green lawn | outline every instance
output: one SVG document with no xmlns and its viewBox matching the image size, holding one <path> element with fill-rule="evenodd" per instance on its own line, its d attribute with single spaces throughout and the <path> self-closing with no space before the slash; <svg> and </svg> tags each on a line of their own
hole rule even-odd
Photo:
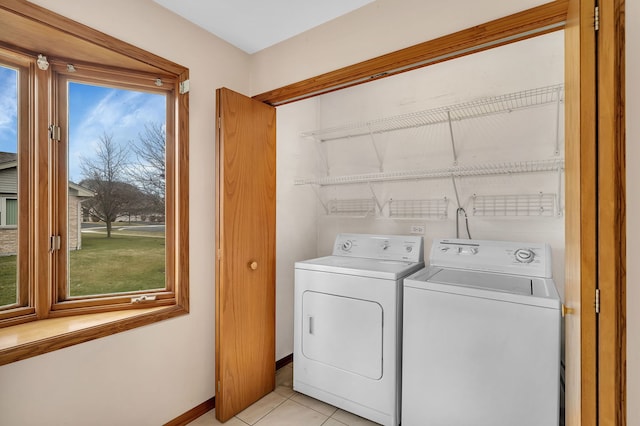
<svg viewBox="0 0 640 426">
<path fill-rule="evenodd" d="M 165 278 L 165 255 L 164 238 L 114 235 L 110 238 L 98 233 L 82 233 L 82 249 L 70 252 L 70 296 L 80 296 L 164 288 Z M 0 306 L 14 303 L 16 297 L 15 284 L 15 256 L 0 257 Z"/>
<path fill-rule="evenodd" d="M 16 256 L 5 256 L 0 258 L 0 306 L 11 304 L 16 302 Z"/>
<path fill-rule="evenodd" d="M 70 252 L 70 296 L 79 296 L 164 288 L 165 278 L 165 259 L 164 238 L 151 238 L 145 237 L 113 235 L 109 238 L 102 234 L 82 233 L 82 250 Z"/>
</svg>

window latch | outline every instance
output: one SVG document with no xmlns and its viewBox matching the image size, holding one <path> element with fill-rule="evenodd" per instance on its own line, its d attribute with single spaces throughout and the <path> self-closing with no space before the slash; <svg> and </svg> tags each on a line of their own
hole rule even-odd
<svg viewBox="0 0 640 426">
<path fill-rule="evenodd" d="M 132 297 L 131 299 L 131 303 L 135 304 L 147 302 L 156 300 L 156 296 L 154 295 L 142 295 L 140 296 Z"/>
</svg>

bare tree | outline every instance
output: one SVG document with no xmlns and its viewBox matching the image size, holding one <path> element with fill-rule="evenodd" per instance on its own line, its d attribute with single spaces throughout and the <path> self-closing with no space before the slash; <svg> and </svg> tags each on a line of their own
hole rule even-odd
<svg viewBox="0 0 640 426">
<path fill-rule="evenodd" d="M 82 157 L 80 161 L 81 172 L 84 178 L 81 184 L 94 191 L 96 195 L 84 204 L 89 208 L 90 214 L 105 222 L 107 229 L 107 238 L 111 237 L 112 224 L 120 214 L 124 212 L 134 196 L 134 192 L 129 184 L 123 183 L 123 178 L 126 174 L 129 151 L 112 140 L 114 136 L 104 133 L 100 138 L 100 142 L 93 158 Z"/>
<path fill-rule="evenodd" d="M 131 149 L 136 156 L 138 163 L 130 168 L 130 174 L 132 179 L 142 191 L 156 199 L 157 203 L 156 210 L 164 214 L 166 163 L 165 157 L 166 149 L 166 132 L 163 126 L 158 123 L 147 123 L 145 127 L 144 133 L 138 135 L 138 143 L 131 143 Z"/>
</svg>

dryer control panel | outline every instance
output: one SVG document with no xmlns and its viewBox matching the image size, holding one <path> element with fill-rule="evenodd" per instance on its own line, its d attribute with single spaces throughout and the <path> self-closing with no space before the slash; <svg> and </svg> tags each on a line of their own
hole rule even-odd
<svg viewBox="0 0 640 426">
<path fill-rule="evenodd" d="M 551 249 L 549 245 L 544 243 L 528 243 L 500 241 L 453 239 L 442 239 L 433 241 L 430 257 L 430 265 L 451 268 L 503 273 L 547 278 L 551 278 Z"/>
<path fill-rule="evenodd" d="M 423 238 L 419 236 L 387 235 L 357 234 L 340 234 L 336 237 L 332 255 L 337 256 L 359 257 L 383 260 L 409 262 L 413 263 L 422 262 L 424 259 L 424 247 Z"/>
</svg>

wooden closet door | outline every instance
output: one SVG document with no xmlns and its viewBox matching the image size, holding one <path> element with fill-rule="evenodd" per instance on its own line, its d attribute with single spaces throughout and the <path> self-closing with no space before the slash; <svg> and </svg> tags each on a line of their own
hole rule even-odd
<svg viewBox="0 0 640 426">
<path fill-rule="evenodd" d="M 275 108 L 227 89 L 217 89 L 218 131 L 216 141 L 216 325 L 216 417 L 224 422 L 275 388 L 275 304 L 276 118 Z"/>
</svg>

